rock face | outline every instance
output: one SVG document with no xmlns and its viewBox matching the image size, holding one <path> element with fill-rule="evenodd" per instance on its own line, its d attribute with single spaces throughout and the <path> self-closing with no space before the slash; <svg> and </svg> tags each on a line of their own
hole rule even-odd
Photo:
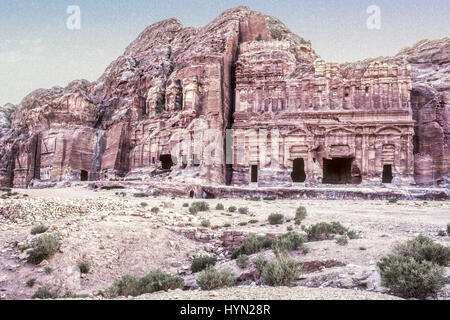
<svg viewBox="0 0 450 320">
<path fill-rule="evenodd" d="M 225 12 L 202 29 L 185 28 L 175 19 L 166 20 L 148 27 L 105 72 L 96 82 L 74 81 L 65 88 L 40 89 L 28 95 L 11 115 L 11 105 L 0 112 L 0 184 L 24 188 L 34 179 L 46 181 L 151 178 L 160 175 L 176 181 L 197 184 L 222 184 L 272 186 L 290 186 L 296 183 L 316 184 L 321 183 L 444 183 L 449 170 L 449 39 L 422 42 L 390 58 L 380 58 L 343 65 L 324 63 L 311 47 L 311 43 L 293 34 L 278 20 L 242 6 Z"/>
</svg>

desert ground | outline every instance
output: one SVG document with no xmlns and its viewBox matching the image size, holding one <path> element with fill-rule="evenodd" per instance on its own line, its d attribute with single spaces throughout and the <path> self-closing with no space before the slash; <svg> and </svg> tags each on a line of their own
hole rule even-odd
<svg viewBox="0 0 450 320">
<path fill-rule="evenodd" d="M 142 295 L 132 299 L 397 299 L 381 286 L 376 264 L 379 259 L 390 252 L 395 244 L 423 234 L 444 245 L 450 245 L 450 236 L 437 235 L 450 221 L 450 201 L 400 201 L 396 202 L 359 200 L 288 200 L 208 199 L 172 198 L 164 195 L 143 197 L 134 196 L 140 191 L 131 189 L 92 190 L 82 183 L 68 188 L 30 189 L 13 189 L 13 195 L 0 200 L 0 299 L 30 299 L 38 287 L 49 286 L 60 291 L 82 294 L 88 299 L 104 299 L 101 292 L 126 273 L 142 276 L 153 270 L 159 269 L 184 278 L 187 288 Z M 308 252 L 293 251 L 291 255 L 307 267 L 293 287 L 267 287 L 252 279 L 252 268 L 240 269 L 230 257 L 230 249 L 222 245 L 223 233 L 245 235 L 249 234 L 276 235 L 292 230 L 298 232 L 315 223 L 337 221 L 359 234 L 358 239 L 350 239 L 347 245 L 338 245 L 334 239 L 307 243 Z M 189 270 L 193 258 L 204 254 L 212 255 L 218 258 L 217 268 L 228 267 L 239 276 L 240 280 L 235 287 L 204 292 L 196 286 L 195 275 Z M 55 233 L 61 237 L 62 247 L 56 255 L 38 265 L 27 263 L 25 249 L 37 235 L 30 235 L 31 228 L 40 224 L 49 226 L 47 233 Z M 185 204 L 200 200 L 208 202 L 210 210 L 192 215 Z M 270 225 L 267 220 L 269 214 L 275 212 L 282 213 L 287 219 L 282 225 Z M 306 208 L 308 215 L 299 225 L 294 223 L 295 211 L 301 205 Z M 87 274 L 81 273 L 76 263 L 81 260 L 90 261 L 91 267 Z M 439 293 L 437 299 L 450 299 L 450 284 Z M 248 207 L 248 213 L 228 212 L 229 206 Z M 217 203 L 224 204 L 224 210 L 215 210 Z M 34 286 L 27 286 L 26 281 L 36 279 Z M 273 253 L 268 250 L 262 253 L 269 258 Z"/>
</svg>

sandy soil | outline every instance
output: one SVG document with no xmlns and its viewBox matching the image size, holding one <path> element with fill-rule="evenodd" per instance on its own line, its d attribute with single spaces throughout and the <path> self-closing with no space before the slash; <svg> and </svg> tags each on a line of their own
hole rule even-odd
<svg viewBox="0 0 450 320">
<path fill-rule="evenodd" d="M 450 202 L 400 201 L 396 204 L 390 204 L 385 201 L 286 200 L 266 201 L 253 201 L 241 199 L 220 199 L 206 200 L 212 209 L 208 212 L 201 212 L 196 216 L 190 215 L 183 203 L 191 203 L 194 199 L 172 199 L 163 196 L 159 197 L 137 198 L 133 196 L 134 190 L 93 191 L 81 186 L 68 188 L 16 190 L 20 195 L 15 199 L 0 200 L 0 206 L 5 208 L 20 204 L 16 209 L 17 213 L 7 217 L 0 213 L 0 297 L 4 299 L 29 299 L 38 286 L 50 285 L 63 293 L 67 291 L 90 294 L 92 298 L 101 290 L 126 273 L 141 275 L 158 268 L 173 273 L 185 274 L 194 255 L 205 253 L 212 246 L 188 239 L 180 232 L 174 231 L 176 226 L 200 227 L 202 220 L 208 219 L 211 223 L 211 232 L 218 233 L 228 230 L 258 233 L 284 233 L 289 226 L 299 233 L 302 229 L 291 221 L 278 226 L 267 224 L 267 216 L 273 212 L 279 212 L 293 220 L 298 205 L 306 206 L 308 217 L 301 223 L 307 226 L 322 221 L 337 221 L 360 234 L 360 239 L 350 240 L 348 246 L 340 246 L 332 240 L 308 243 L 309 254 L 293 254 L 301 261 L 321 261 L 333 259 L 343 263 L 346 267 L 335 267 L 307 275 L 298 284 L 313 287 L 345 286 L 351 279 L 366 273 L 375 272 L 375 264 L 384 255 L 390 251 L 395 243 L 424 234 L 445 245 L 450 245 L 450 238 L 437 236 L 438 231 L 445 228 L 450 221 Z M 242 295 L 251 299 L 275 297 L 286 299 L 316 298 L 320 299 L 385 298 L 362 290 L 347 290 L 335 288 L 268 288 L 251 286 L 216 291 L 224 298 L 229 294 Z M 31 227 L 39 223 L 44 223 L 52 227 L 48 232 L 57 232 L 63 237 L 61 251 L 48 261 L 53 270 L 52 274 L 46 274 L 43 267 L 27 263 L 18 247 L 33 238 L 30 234 Z M 146 295 L 140 298 L 186 298 L 191 295 L 199 299 L 208 299 L 212 297 L 208 293 L 196 291 L 174 292 Z M 230 213 L 225 210 L 214 210 L 217 203 L 222 203 L 226 209 L 230 206 L 249 207 L 249 214 Z M 92 263 L 91 271 L 86 275 L 81 275 L 76 265 L 82 258 Z M 30 278 L 37 278 L 34 288 L 27 287 L 25 283 Z M 159 213 L 150 212 L 151 207 L 159 207 Z M 125 192 L 125 197 L 115 194 Z M 259 220 L 255 223 L 247 223 L 251 220 Z"/>
</svg>

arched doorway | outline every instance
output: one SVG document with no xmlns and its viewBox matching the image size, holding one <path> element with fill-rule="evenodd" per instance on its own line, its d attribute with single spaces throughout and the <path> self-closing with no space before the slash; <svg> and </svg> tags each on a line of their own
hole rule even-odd
<svg viewBox="0 0 450 320">
<path fill-rule="evenodd" d="M 296 183 L 300 183 L 305 182 L 306 178 L 305 168 L 304 163 L 304 159 L 302 158 L 298 158 L 293 161 L 293 170 L 291 176 L 292 180 Z"/>
</svg>

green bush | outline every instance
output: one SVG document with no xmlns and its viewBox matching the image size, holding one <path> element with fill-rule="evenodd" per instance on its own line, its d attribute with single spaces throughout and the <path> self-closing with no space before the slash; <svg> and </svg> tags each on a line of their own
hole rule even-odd
<svg viewBox="0 0 450 320">
<path fill-rule="evenodd" d="M 445 230 L 439 230 L 438 232 L 438 236 L 443 237 L 445 237 L 447 234 Z"/>
<path fill-rule="evenodd" d="M 189 207 L 189 203 L 183 203 L 183 207 Z"/>
<path fill-rule="evenodd" d="M 59 238 L 54 235 L 43 235 L 33 241 L 32 246 L 32 250 L 30 250 L 28 258 L 28 262 L 35 264 L 39 264 L 41 262 L 45 259 L 51 258 L 60 248 L 61 244 Z"/>
<path fill-rule="evenodd" d="M 201 225 L 204 227 L 209 227 L 211 226 L 211 222 L 209 220 L 205 219 L 201 221 Z"/>
<path fill-rule="evenodd" d="M 231 256 L 232 259 L 236 259 L 238 256 L 243 254 L 250 255 L 259 252 L 263 250 L 268 249 L 272 246 L 273 240 L 274 239 L 264 236 L 260 236 L 250 235 L 238 249 L 234 250 Z"/>
<path fill-rule="evenodd" d="M 261 198 L 256 196 L 254 197 L 249 197 L 245 200 L 254 201 L 260 201 L 261 199 Z"/>
<path fill-rule="evenodd" d="M 191 265 L 191 271 L 194 273 L 199 272 L 205 269 L 210 266 L 214 266 L 216 263 L 216 258 L 211 256 L 202 256 L 194 258 L 194 259 Z"/>
<path fill-rule="evenodd" d="M 232 212 L 230 213 L 236 212 L 237 208 L 235 206 L 231 206 L 228 208 L 228 212 Z"/>
<path fill-rule="evenodd" d="M 268 262 L 264 255 L 261 254 L 252 261 L 255 267 L 259 272 L 261 274 L 265 266 Z"/>
<path fill-rule="evenodd" d="M 33 287 L 36 281 L 36 278 L 31 278 L 27 280 L 26 285 L 29 287 Z"/>
<path fill-rule="evenodd" d="M 50 227 L 41 224 L 36 226 L 31 229 L 31 234 L 33 235 L 45 233 L 49 228 Z"/>
<path fill-rule="evenodd" d="M 390 204 L 396 204 L 398 201 L 398 199 L 392 198 L 393 199 L 389 199 L 388 202 Z"/>
<path fill-rule="evenodd" d="M 53 290 L 48 286 L 43 286 L 45 287 L 41 287 L 33 294 L 32 299 L 54 299 L 58 298 L 59 294 L 58 290 Z"/>
<path fill-rule="evenodd" d="M 291 286 L 293 283 L 293 281 L 299 278 L 302 272 L 302 267 L 301 263 L 293 259 L 286 255 L 278 255 L 276 260 L 272 261 L 266 263 L 264 267 L 261 275 L 263 283 L 270 286 Z"/>
<path fill-rule="evenodd" d="M 307 211 L 305 207 L 301 206 L 297 208 L 295 218 L 300 221 L 304 220 L 307 216 Z"/>
<path fill-rule="evenodd" d="M 416 261 L 413 257 L 398 255 L 388 255 L 380 260 L 377 265 L 382 279 L 382 285 L 390 289 L 393 294 L 405 298 L 416 298 L 423 299 L 431 295 L 435 295 L 446 283 L 446 279 L 444 276 L 444 268 L 436 264 L 429 261 Z"/>
<path fill-rule="evenodd" d="M 161 195 L 161 191 L 159 190 L 154 190 L 152 193 L 153 196 L 155 197 L 159 197 Z"/>
<path fill-rule="evenodd" d="M 284 221 L 284 216 L 282 214 L 278 213 L 271 213 L 268 218 L 269 223 L 272 225 L 282 224 Z"/>
<path fill-rule="evenodd" d="M 148 206 L 148 203 L 144 202 L 141 202 L 140 205 L 143 209 L 144 208 Z"/>
<path fill-rule="evenodd" d="M 190 209 L 189 207 L 189 212 L 194 215 L 198 213 L 199 212 L 205 211 L 209 211 L 209 205 L 207 202 L 203 201 L 197 201 L 192 203 Z"/>
<path fill-rule="evenodd" d="M 158 213 L 160 210 L 160 208 L 158 207 L 152 207 L 151 210 L 152 213 Z"/>
<path fill-rule="evenodd" d="M 256 219 L 252 219 L 248 221 L 248 223 L 253 224 L 258 223 L 258 220 Z"/>
<path fill-rule="evenodd" d="M 288 232 L 292 232 L 293 230 L 293 226 L 287 226 L 287 230 Z"/>
<path fill-rule="evenodd" d="M 345 236 L 340 236 L 342 237 L 338 237 L 336 240 L 336 243 L 339 245 L 344 246 L 348 244 L 348 238 Z"/>
<path fill-rule="evenodd" d="M 275 253 L 282 252 L 287 252 L 299 249 L 300 248 L 304 249 L 304 244 L 306 240 L 305 236 L 295 232 L 289 232 L 285 234 L 283 234 L 274 239 L 272 243 L 272 249 Z"/>
<path fill-rule="evenodd" d="M 219 202 L 216 206 L 216 210 L 224 210 L 224 205 L 220 203 Z"/>
<path fill-rule="evenodd" d="M 236 262 L 237 266 L 242 269 L 246 268 L 247 264 L 248 266 L 249 259 L 248 255 L 244 254 L 237 256 Z"/>
<path fill-rule="evenodd" d="M 139 198 L 148 197 L 150 196 L 146 193 L 142 193 L 143 192 L 139 193 L 134 193 L 133 196 Z"/>
<path fill-rule="evenodd" d="M 276 198 L 275 196 L 266 196 L 268 197 L 264 197 L 263 200 L 269 201 L 273 201 L 277 199 Z"/>
<path fill-rule="evenodd" d="M 247 215 L 249 211 L 248 207 L 240 207 L 238 210 L 238 211 L 240 214 L 244 214 Z"/>
<path fill-rule="evenodd" d="M 301 224 L 301 220 L 297 219 L 294 220 L 295 225 L 300 225 Z"/>
<path fill-rule="evenodd" d="M 200 273 L 197 278 L 197 283 L 199 287 L 203 290 L 211 290 L 226 287 L 231 287 L 236 284 L 237 279 L 233 273 L 229 269 L 219 270 L 221 271 L 216 270 L 213 266 L 210 266 Z"/>
<path fill-rule="evenodd" d="M 348 238 L 351 239 L 358 239 L 359 237 L 358 233 L 356 231 L 350 230 L 352 231 L 348 231 L 347 234 Z"/>
<path fill-rule="evenodd" d="M 184 281 L 182 278 L 157 270 L 152 272 L 141 278 L 128 274 L 115 281 L 112 286 L 105 290 L 105 295 L 109 298 L 114 298 L 120 296 L 138 296 L 143 294 L 161 291 L 173 290 L 179 288 L 184 288 Z"/>
<path fill-rule="evenodd" d="M 311 226 L 307 229 L 308 241 L 319 241 L 324 240 L 331 239 L 337 234 L 342 235 L 348 232 L 348 230 L 338 222 L 334 222 L 328 223 L 324 222 L 320 222 Z"/>
<path fill-rule="evenodd" d="M 405 242 L 407 243 L 397 245 L 394 250 L 396 254 L 404 256 L 414 258 L 417 262 L 425 261 L 429 261 L 437 264 L 442 266 L 446 266 L 450 261 L 450 247 L 445 247 L 435 242 L 431 239 L 427 237 L 423 236 L 419 236 L 409 241 Z"/>
<path fill-rule="evenodd" d="M 49 275 L 50 274 L 55 270 L 50 266 L 45 266 L 44 268 L 44 272 Z"/>
<path fill-rule="evenodd" d="M 77 262 L 77 265 L 79 269 L 82 274 L 88 274 L 91 268 L 91 263 L 89 261 L 85 260 L 81 260 Z"/>
</svg>

